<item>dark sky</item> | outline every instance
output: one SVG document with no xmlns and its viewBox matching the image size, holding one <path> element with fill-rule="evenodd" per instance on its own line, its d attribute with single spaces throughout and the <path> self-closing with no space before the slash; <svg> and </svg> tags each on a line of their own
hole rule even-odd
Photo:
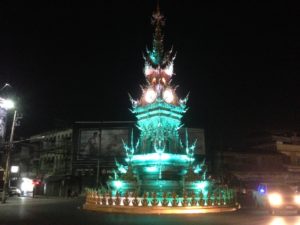
<svg viewBox="0 0 300 225">
<path fill-rule="evenodd" d="M 156 6 L 156 1 L 152 0 L 137 1 L 100 1 L 96 4 L 72 1 L 56 4 L 23 2 L 23 5 L 14 1 L 0 2 L 0 86 L 7 82 L 13 86 L 12 92 L 18 99 L 18 110 L 23 113 L 22 125 L 16 129 L 19 135 L 27 136 L 53 127 L 62 121 L 125 120 L 135 120 L 129 111 L 128 91 L 134 97 L 138 97 L 141 93 L 139 85 L 144 83 L 142 51 L 152 44 L 152 27 L 150 23 L 151 15 Z M 291 1 L 269 1 L 265 3 L 261 1 L 214 1 L 160 0 L 161 10 L 166 17 L 165 38 L 165 47 L 169 48 L 173 45 L 177 55 L 174 68 L 176 75 L 173 80 L 174 85 L 179 83 L 178 94 L 183 97 L 190 91 L 189 108 L 184 121 L 188 126 L 203 127 L 214 134 L 232 132 L 237 132 L 241 129 L 296 129 L 300 128 L 300 82 L 299 53 L 300 49 L 299 16 L 300 7 Z"/>
</svg>

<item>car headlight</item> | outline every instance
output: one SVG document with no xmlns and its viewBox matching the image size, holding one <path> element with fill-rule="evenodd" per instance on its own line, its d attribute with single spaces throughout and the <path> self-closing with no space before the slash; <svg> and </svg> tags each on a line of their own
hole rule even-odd
<svg viewBox="0 0 300 225">
<path fill-rule="evenodd" d="M 294 198 L 295 203 L 299 205 L 300 205 L 300 195 L 296 195 Z"/>
<path fill-rule="evenodd" d="M 273 194 L 269 194 L 268 197 L 268 198 L 270 205 L 274 206 L 278 206 L 282 204 L 282 196 L 280 194 L 276 193 L 271 193 Z"/>
</svg>

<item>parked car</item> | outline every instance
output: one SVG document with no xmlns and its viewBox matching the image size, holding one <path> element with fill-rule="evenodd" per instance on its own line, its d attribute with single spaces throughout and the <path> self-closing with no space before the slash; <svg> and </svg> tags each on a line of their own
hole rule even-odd
<svg viewBox="0 0 300 225">
<path fill-rule="evenodd" d="M 297 211 L 298 214 L 300 214 L 300 193 L 292 189 L 289 185 L 283 184 L 265 183 L 261 183 L 256 191 L 254 191 L 253 195 L 255 203 L 257 207 L 264 208 L 268 210 L 270 214 L 274 214 L 277 212 L 275 211 L 284 210 L 292 210 Z"/>
<path fill-rule="evenodd" d="M 9 194 L 8 192 L 9 196 L 16 196 L 20 197 L 21 193 L 21 190 L 19 188 L 15 187 L 10 187 L 9 190 Z"/>
</svg>

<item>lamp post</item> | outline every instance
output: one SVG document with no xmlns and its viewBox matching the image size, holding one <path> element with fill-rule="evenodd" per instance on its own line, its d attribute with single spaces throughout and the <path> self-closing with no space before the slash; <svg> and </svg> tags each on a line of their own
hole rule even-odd
<svg viewBox="0 0 300 225">
<path fill-rule="evenodd" d="M 8 187 L 9 175 L 10 159 L 10 155 L 13 145 L 14 130 L 16 125 L 17 114 L 17 110 L 15 110 L 14 113 L 13 119 L 10 136 L 7 152 L 6 161 L 6 163 L 4 175 L 4 181 L 2 197 L 2 203 L 5 203 L 6 201 L 6 193 L 8 193 Z"/>
</svg>

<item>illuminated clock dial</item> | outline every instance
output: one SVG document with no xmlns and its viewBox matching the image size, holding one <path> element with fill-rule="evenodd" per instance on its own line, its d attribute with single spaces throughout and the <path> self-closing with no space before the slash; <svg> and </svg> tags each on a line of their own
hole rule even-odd
<svg viewBox="0 0 300 225">
<path fill-rule="evenodd" d="M 163 92 L 163 98 L 167 103 L 171 103 L 174 99 L 174 95 L 172 90 L 168 88 Z"/>
<path fill-rule="evenodd" d="M 151 103 L 154 102 L 155 98 L 156 100 L 157 95 L 156 91 L 152 88 L 149 88 L 146 92 L 144 98 L 147 103 Z"/>
</svg>

